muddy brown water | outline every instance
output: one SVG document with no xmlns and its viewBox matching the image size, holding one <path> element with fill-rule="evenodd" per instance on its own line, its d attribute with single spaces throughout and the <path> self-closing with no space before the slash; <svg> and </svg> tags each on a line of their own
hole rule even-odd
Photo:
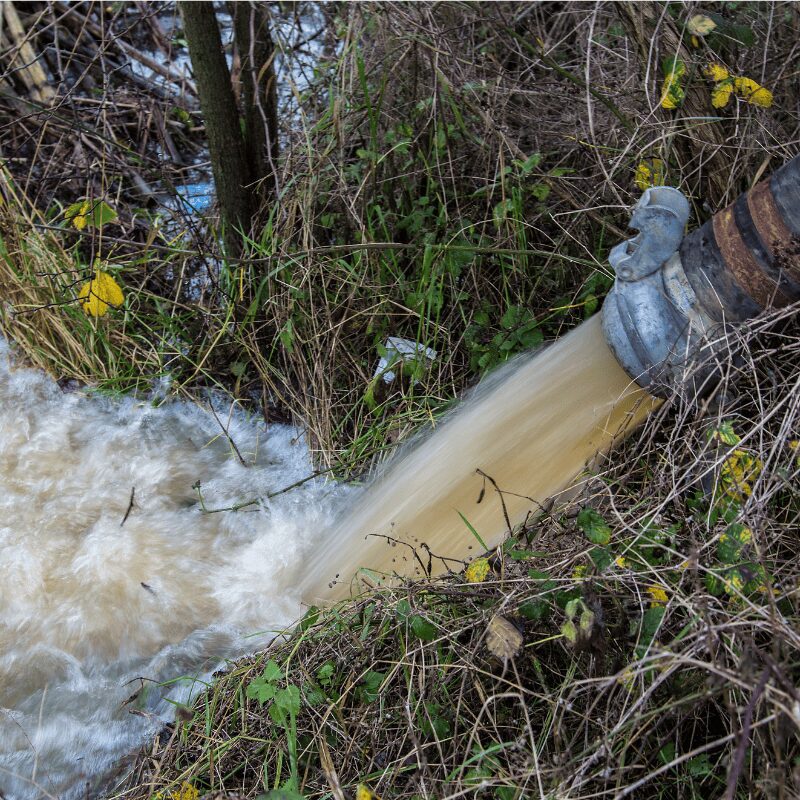
<svg viewBox="0 0 800 800">
<path fill-rule="evenodd" d="M 611 447 L 615 439 L 634 429 L 654 407 L 655 401 L 630 381 L 604 342 L 599 314 L 540 353 L 514 361 L 484 383 L 439 430 L 396 462 L 318 547 L 302 581 L 304 599 L 310 603 L 342 598 L 352 589 L 356 566 L 367 585 L 395 572 L 418 574 L 431 563 L 434 572 L 446 569 L 446 559 L 462 560 L 483 549 L 474 533 L 490 547 L 497 545 L 507 530 L 503 501 L 511 524 L 516 525 L 547 500 L 572 485 L 596 454 Z M 421 565 L 411 549 L 416 548 Z"/>
<path fill-rule="evenodd" d="M 307 451 L 292 428 L 263 425 L 221 405 L 216 410 L 249 466 L 242 466 L 209 410 L 181 402 L 159 407 L 133 400 L 117 401 L 62 391 L 50 379 L 32 370 L 14 368 L 6 346 L 0 345 L 0 554 L 0 794 L 9 800 L 85 797 L 102 773 L 171 718 L 175 703 L 189 700 L 223 661 L 257 649 L 303 613 L 304 606 L 345 596 L 355 574 L 412 574 L 420 568 L 408 547 L 388 545 L 385 536 L 462 562 L 482 549 L 459 515 L 463 515 L 489 546 L 502 539 L 506 526 L 497 492 L 482 479 L 480 469 L 501 487 L 512 524 L 570 484 L 597 452 L 645 417 L 653 402 L 632 384 L 607 350 L 597 317 L 537 355 L 517 361 L 490 377 L 440 428 L 392 462 L 375 484 L 362 490 L 319 480 L 238 513 L 203 513 L 194 487 L 199 480 L 206 509 L 222 508 L 291 484 L 312 472 Z"/>
</svg>

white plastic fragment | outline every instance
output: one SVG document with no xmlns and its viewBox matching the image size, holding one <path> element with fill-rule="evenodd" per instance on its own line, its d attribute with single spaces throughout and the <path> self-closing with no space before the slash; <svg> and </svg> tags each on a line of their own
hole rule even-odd
<svg viewBox="0 0 800 800">
<path fill-rule="evenodd" d="M 395 379 L 396 375 L 392 367 L 396 367 L 399 363 L 412 362 L 422 357 L 432 361 L 437 357 L 436 351 L 414 341 L 397 337 L 388 337 L 384 346 L 385 354 L 381 356 L 374 377 L 382 376 L 385 383 L 390 383 Z"/>
</svg>

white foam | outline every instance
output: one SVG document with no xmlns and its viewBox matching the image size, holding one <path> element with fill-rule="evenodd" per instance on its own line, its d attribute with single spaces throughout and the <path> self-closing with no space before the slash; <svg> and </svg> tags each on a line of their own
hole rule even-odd
<svg viewBox="0 0 800 800">
<path fill-rule="evenodd" d="M 169 717 L 173 706 L 153 682 L 130 706 L 124 702 L 142 686 L 140 678 L 160 682 L 190 676 L 170 689 L 172 700 L 199 688 L 191 677 L 207 675 L 221 660 L 253 649 L 303 613 L 293 582 L 349 490 L 321 479 L 236 513 L 203 514 L 193 485 L 199 480 L 207 509 L 220 508 L 275 492 L 312 472 L 306 448 L 293 428 L 266 425 L 220 403 L 216 411 L 249 467 L 243 466 L 210 411 L 193 404 L 175 403 L 158 408 L 132 398 L 114 402 L 84 393 L 64 394 L 54 382 L 34 370 L 13 368 L 4 343 L 0 347 L 0 562 L 3 568 L 0 603 L 0 792 L 9 800 L 54 796 L 77 797 L 121 756 L 134 749 Z M 135 487 L 135 506 L 121 526 Z"/>
</svg>

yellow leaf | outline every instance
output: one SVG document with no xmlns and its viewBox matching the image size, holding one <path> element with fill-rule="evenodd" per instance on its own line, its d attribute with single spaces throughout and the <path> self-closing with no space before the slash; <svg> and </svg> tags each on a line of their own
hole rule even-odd
<svg viewBox="0 0 800 800">
<path fill-rule="evenodd" d="M 716 84 L 711 93 L 712 106 L 715 108 L 724 108 L 728 103 L 733 92 L 733 81 L 727 80 Z"/>
<path fill-rule="evenodd" d="M 690 34 L 697 36 L 705 36 L 715 29 L 717 26 L 713 19 L 703 14 L 696 14 L 689 19 L 687 26 Z"/>
<path fill-rule="evenodd" d="M 734 79 L 735 92 L 747 102 L 766 108 L 772 107 L 773 99 L 773 95 L 769 90 L 761 86 L 754 80 L 746 77 L 743 77 Z"/>
<path fill-rule="evenodd" d="M 478 558 L 468 565 L 465 571 L 465 578 L 467 582 L 473 583 L 484 582 L 490 571 L 490 566 L 487 558 Z"/>
<path fill-rule="evenodd" d="M 660 159 L 654 158 L 640 162 L 637 166 L 634 178 L 634 182 L 639 189 L 643 191 L 653 186 L 659 186 L 664 185 L 665 179 L 665 175 L 664 162 Z"/>
<path fill-rule="evenodd" d="M 709 78 L 717 82 L 722 81 L 730 77 L 728 70 L 723 65 L 713 62 L 707 65 L 703 70 L 703 73 Z"/>
<path fill-rule="evenodd" d="M 572 579 L 576 581 L 580 581 L 586 578 L 588 575 L 589 570 L 587 565 L 577 565 L 573 570 L 572 575 Z"/>
<path fill-rule="evenodd" d="M 507 660 L 516 656 L 523 644 L 523 636 L 515 626 L 505 618 L 499 615 L 495 615 L 488 624 L 486 634 L 486 643 L 489 650 L 494 656 Z"/>
<path fill-rule="evenodd" d="M 170 800 L 198 800 L 199 794 L 199 790 L 189 783 L 184 781 L 181 785 L 180 789 L 176 791 L 170 791 L 169 796 Z"/>
<path fill-rule="evenodd" d="M 647 586 L 647 591 L 651 596 L 652 599 L 650 608 L 654 608 L 667 603 L 668 599 L 666 591 L 662 588 L 656 585 Z"/>
<path fill-rule="evenodd" d="M 72 218 L 72 225 L 78 230 L 82 230 L 87 226 L 89 219 L 89 215 L 91 208 L 90 202 L 87 199 L 80 207 L 77 213 Z"/>
<path fill-rule="evenodd" d="M 359 783 L 356 790 L 355 800 L 380 800 L 380 798 L 374 793 L 363 783 Z"/>
<path fill-rule="evenodd" d="M 120 287 L 111 275 L 105 272 L 97 270 L 91 280 L 82 285 L 79 294 L 79 301 L 85 313 L 92 316 L 99 317 L 105 315 L 110 307 L 120 307 L 124 301 L 124 296 Z"/>
</svg>

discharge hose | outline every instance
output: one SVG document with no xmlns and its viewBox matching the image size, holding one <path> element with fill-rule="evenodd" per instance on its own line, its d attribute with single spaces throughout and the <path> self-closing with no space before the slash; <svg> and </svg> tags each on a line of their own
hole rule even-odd
<svg viewBox="0 0 800 800">
<path fill-rule="evenodd" d="M 691 384 L 694 391 L 701 394 L 717 370 L 713 362 L 724 360 L 724 337 L 714 336 L 728 324 L 742 323 L 768 308 L 784 307 L 800 299 L 800 155 L 684 237 L 684 230 L 690 214 L 689 202 L 679 190 L 669 187 L 653 187 L 646 190 L 633 210 L 630 226 L 640 234 L 612 249 L 609 260 L 616 273 L 616 281 L 603 306 L 603 329 L 608 343 L 620 364 L 637 384 L 656 396 L 666 396 L 677 386 Z M 701 366 L 691 370 L 691 364 L 700 362 Z"/>
</svg>

